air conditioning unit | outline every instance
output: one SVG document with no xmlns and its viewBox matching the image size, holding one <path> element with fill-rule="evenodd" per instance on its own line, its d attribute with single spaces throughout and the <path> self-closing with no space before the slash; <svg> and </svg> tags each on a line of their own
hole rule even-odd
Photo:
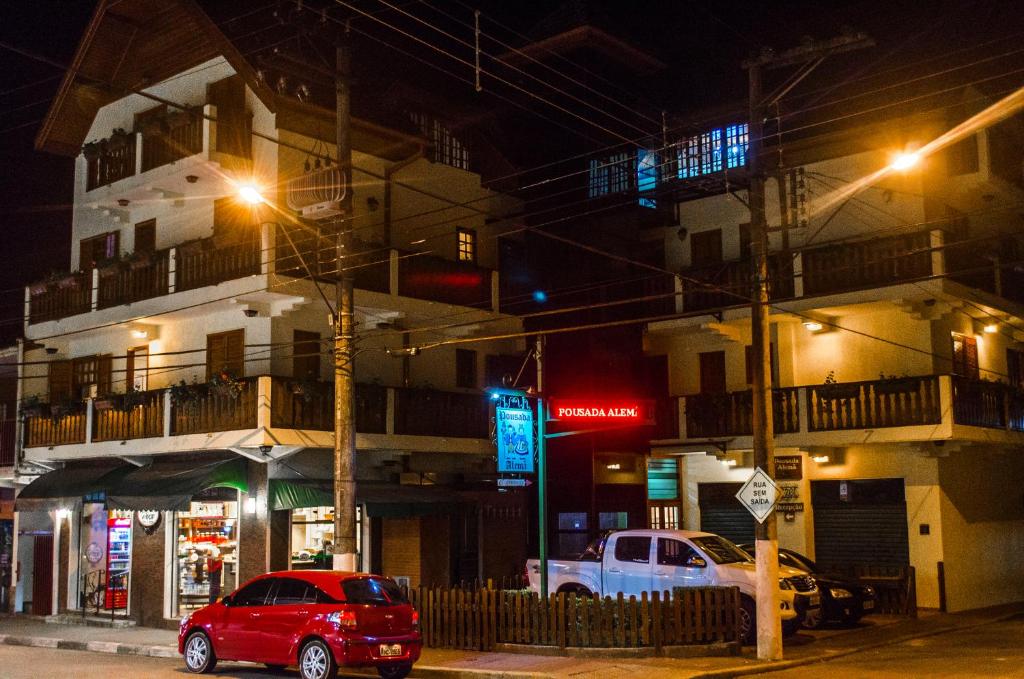
<svg viewBox="0 0 1024 679">
<path fill-rule="evenodd" d="M 288 181 L 286 189 L 287 203 L 290 208 L 301 213 L 306 219 L 319 220 L 335 217 L 341 214 L 340 202 L 346 196 L 345 175 L 336 165 L 304 174 Z"/>
</svg>

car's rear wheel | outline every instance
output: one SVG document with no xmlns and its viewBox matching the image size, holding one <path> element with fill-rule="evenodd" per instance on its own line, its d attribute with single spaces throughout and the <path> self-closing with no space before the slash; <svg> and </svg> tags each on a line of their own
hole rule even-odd
<svg viewBox="0 0 1024 679">
<path fill-rule="evenodd" d="M 299 654 L 299 674 L 302 679 L 333 679 L 337 676 L 338 668 L 330 649 L 323 640 L 315 639 L 305 644 Z"/>
<path fill-rule="evenodd" d="M 823 610 L 819 608 L 815 609 L 810 609 L 805 613 L 802 624 L 805 629 L 818 629 L 824 623 L 824 617 Z"/>
<path fill-rule="evenodd" d="M 752 645 L 756 640 L 756 611 L 754 602 L 750 599 L 745 597 L 741 599 L 740 616 L 740 630 L 741 642 L 746 645 Z"/>
<path fill-rule="evenodd" d="M 192 673 L 205 673 L 212 672 L 216 666 L 217 659 L 208 636 L 199 630 L 191 634 L 186 640 L 184 648 L 184 657 L 187 670 Z"/>
<path fill-rule="evenodd" d="M 382 679 L 405 679 L 411 671 L 413 666 L 410 664 L 404 664 L 400 665 L 379 666 L 377 670 Z"/>
</svg>

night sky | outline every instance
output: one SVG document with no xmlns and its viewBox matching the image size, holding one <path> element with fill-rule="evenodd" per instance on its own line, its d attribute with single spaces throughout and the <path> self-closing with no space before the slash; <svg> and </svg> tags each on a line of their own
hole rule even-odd
<svg viewBox="0 0 1024 679">
<path fill-rule="evenodd" d="M 980 44 L 1022 30 L 1018 3 L 996 0 L 954 2 L 748 2 L 719 3 L 708 0 L 677 0 L 641 4 L 623 1 L 591 2 L 590 17 L 667 63 L 670 68 L 641 86 L 653 112 L 663 108 L 681 111 L 743 99 L 746 78 L 738 63 L 763 45 L 794 46 L 803 34 L 819 38 L 836 35 L 844 25 L 868 31 L 880 45 L 838 67 L 846 75 L 885 69 L 904 60 Z M 9 340 L 18 333 L 24 284 L 68 265 L 72 160 L 33 151 L 33 140 L 62 74 L 56 69 L 0 48 L 0 195 L 5 203 L 1 222 L 5 257 L 0 270 L 0 336 Z M 0 33 L 3 41 L 65 63 L 70 60 L 94 5 L 88 0 L 33 0 L 4 3 L 0 16 Z M 487 0 L 474 5 L 513 30 L 526 32 L 562 2 L 517 3 Z M 199 4 L 211 5 L 213 16 L 231 16 L 258 5 L 221 0 Z M 449 0 L 437 0 L 430 5 L 472 20 L 470 6 Z M 408 9 L 442 23 L 444 17 L 414 3 Z M 484 28 L 512 43 L 514 35 L 485 22 Z M 1019 40 L 994 46 L 988 53 L 1010 50 Z M 357 5 L 368 10 L 382 7 L 371 0 L 357 0 Z"/>
</svg>

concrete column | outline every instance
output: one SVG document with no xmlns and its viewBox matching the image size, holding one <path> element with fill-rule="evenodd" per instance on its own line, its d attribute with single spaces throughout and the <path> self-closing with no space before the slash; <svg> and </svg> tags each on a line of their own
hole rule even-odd
<svg viewBox="0 0 1024 679">
<path fill-rule="evenodd" d="M 269 222 L 265 222 L 260 225 L 260 246 L 261 274 L 266 275 L 274 272 L 275 268 L 275 256 L 276 252 L 275 243 L 275 224 Z"/>
<path fill-rule="evenodd" d="M 86 408 L 85 443 L 89 445 L 92 441 L 93 433 L 93 425 L 95 418 L 95 406 L 94 408 L 95 399 L 91 398 L 86 400 Z"/>
<path fill-rule="evenodd" d="M 170 437 L 172 432 L 172 409 L 171 390 L 169 389 L 164 390 L 163 411 L 163 437 Z"/>
<path fill-rule="evenodd" d="M 398 250 L 393 249 L 389 251 L 389 293 L 392 295 L 399 295 L 399 254 Z"/>
<path fill-rule="evenodd" d="M 176 286 L 176 255 L 177 249 L 173 247 L 169 249 L 168 256 L 168 294 L 174 293 Z"/>
<path fill-rule="evenodd" d="M 263 432 L 267 432 L 271 426 L 272 417 L 271 406 L 271 401 L 272 377 L 268 375 L 262 375 L 257 378 L 258 395 L 257 396 L 257 429 Z"/>
<path fill-rule="evenodd" d="M 93 268 L 91 271 L 91 310 L 95 311 L 98 307 L 99 279 L 99 272 L 97 268 Z"/>
<path fill-rule="evenodd" d="M 57 593 L 53 606 L 53 612 L 57 614 L 66 612 L 68 608 L 68 601 L 70 569 L 70 529 L 71 521 L 75 520 L 76 513 L 69 511 L 68 516 L 55 522 L 55 537 L 56 567 L 52 573 L 56 583 Z"/>
<path fill-rule="evenodd" d="M 239 516 L 239 536 L 238 561 L 239 585 L 256 576 L 270 570 L 270 521 L 268 509 L 268 469 L 266 464 L 248 459 L 248 493 L 240 493 Z M 233 589 L 233 583 L 224 582 L 225 591 Z M 256 499 L 254 511 L 250 511 L 250 498 Z"/>
<path fill-rule="evenodd" d="M 291 569 L 290 559 L 291 552 L 290 543 L 290 531 L 291 523 L 290 518 L 291 510 L 270 510 L 270 542 L 269 569 L 274 571 Z"/>
<path fill-rule="evenodd" d="M 143 138 L 142 134 L 135 134 L 135 174 L 141 174 L 142 170 L 143 143 Z"/>
<path fill-rule="evenodd" d="M 209 159 L 213 150 L 216 149 L 216 123 L 214 122 L 217 113 L 216 106 L 209 104 L 205 104 L 203 110 L 204 118 L 202 122 L 203 128 L 203 154 L 205 158 Z"/>
<path fill-rule="evenodd" d="M 809 429 L 809 414 L 807 400 L 807 390 L 804 386 L 798 389 L 798 404 L 799 432 L 802 433 L 807 433 Z"/>
<path fill-rule="evenodd" d="M 30 286 L 26 286 L 24 296 L 24 316 L 23 329 L 27 332 L 29 324 L 31 305 L 31 290 Z"/>
<path fill-rule="evenodd" d="M 674 302 L 675 313 L 683 313 L 684 309 L 684 294 L 683 296 L 684 285 L 682 279 L 677 276 L 673 278 L 673 288 L 675 295 Z"/>
<path fill-rule="evenodd" d="M 168 572 L 174 574 L 174 568 L 168 569 L 165 565 L 168 535 L 176 535 L 176 530 L 168 532 L 165 522 L 173 522 L 175 514 L 171 512 L 161 512 L 161 522 L 149 534 L 133 515 L 132 528 L 132 545 L 129 601 L 130 615 L 140 626 L 151 627 L 164 627 L 165 594 Z M 172 558 L 177 559 L 176 548 L 172 552 Z"/>
</svg>

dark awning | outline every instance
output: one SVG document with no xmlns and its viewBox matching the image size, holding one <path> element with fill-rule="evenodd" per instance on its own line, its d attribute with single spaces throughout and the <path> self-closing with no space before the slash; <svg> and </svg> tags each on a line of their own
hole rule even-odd
<svg viewBox="0 0 1024 679">
<path fill-rule="evenodd" d="M 367 482 L 356 483 L 356 502 L 366 505 L 366 514 L 371 517 L 397 517 L 449 513 L 461 498 L 451 489 L 437 486 L 425 486 L 403 485 Z M 291 509 L 322 506 L 334 506 L 333 481 L 320 479 L 271 479 L 269 486 L 269 505 L 272 510 Z"/>
<path fill-rule="evenodd" d="M 59 509 L 77 510 L 81 508 L 83 496 L 105 492 L 121 478 L 136 467 L 119 461 L 91 461 L 69 463 L 64 467 L 42 475 L 21 490 L 16 499 L 15 509 L 19 512 L 44 511 Z"/>
<path fill-rule="evenodd" d="M 218 487 L 230 487 L 243 492 L 248 491 L 246 462 L 244 458 L 234 457 L 229 459 L 219 459 L 211 461 L 155 461 L 151 464 L 134 470 L 122 477 L 118 483 L 107 491 L 107 506 L 112 509 L 178 511 L 188 509 L 193 496 L 207 489 Z"/>
</svg>

